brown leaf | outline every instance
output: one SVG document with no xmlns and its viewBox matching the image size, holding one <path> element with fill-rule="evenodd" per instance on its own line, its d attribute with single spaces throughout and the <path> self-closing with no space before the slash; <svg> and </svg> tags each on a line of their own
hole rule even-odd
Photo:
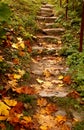
<svg viewBox="0 0 84 130">
<path fill-rule="evenodd" d="M 24 106 L 22 102 L 18 102 L 10 111 L 10 113 L 9 111 L 10 116 L 15 115 L 15 113 L 20 113 L 18 114 L 22 113 Z"/>
<path fill-rule="evenodd" d="M 15 58 L 11 61 L 15 64 L 19 64 L 19 62 L 20 62 L 18 58 Z"/>
<path fill-rule="evenodd" d="M 25 52 L 20 50 L 19 52 L 19 56 L 22 56 L 20 57 L 25 56 Z"/>
<path fill-rule="evenodd" d="M 63 79 L 64 83 L 68 84 L 69 85 L 70 85 L 72 81 L 71 80 L 71 76 L 69 75 L 65 76 Z"/>
<path fill-rule="evenodd" d="M 32 52 L 32 50 L 31 45 L 29 40 L 25 41 L 24 40 L 24 44 L 28 47 L 28 52 Z"/>
<path fill-rule="evenodd" d="M 76 91 L 73 91 L 71 92 L 66 96 L 74 98 L 75 99 L 80 98 L 80 94 Z"/>
<path fill-rule="evenodd" d="M 4 123 L 0 123 L 0 129 L 2 130 L 6 130 L 6 127 Z"/>
</svg>

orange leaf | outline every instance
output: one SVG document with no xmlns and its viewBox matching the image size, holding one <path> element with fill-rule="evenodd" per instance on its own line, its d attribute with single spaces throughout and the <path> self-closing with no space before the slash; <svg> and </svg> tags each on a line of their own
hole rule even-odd
<svg viewBox="0 0 84 130">
<path fill-rule="evenodd" d="M 15 58 L 12 60 L 14 64 L 19 64 L 19 59 L 17 58 Z"/>
<path fill-rule="evenodd" d="M 71 129 L 67 124 L 63 124 L 62 129 L 60 130 L 71 130 Z"/>
<path fill-rule="evenodd" d="M 0 123 L 0 129 L 2 130 L 6 130 L 6 127 L 4 123 Z"/>
<path fill-rule="evenodd" d="M 24 43 L 28 48 L 28 52 L 32 52 L 32 47 L 31 49 L 30 41 L 28 40 L 26 41 L 24 41 Z"/>
<path fill-rule="evenodd" d="M 8 121 L 14 126 L 20 122 L 19 118 L 16 116 L 12 116 L 8 118 Z"/>
<path fill-rule="evenodd" d="M 48 104 L 46 108 L 46 113 L 49 114 L 50 114 L 58 110 L 56 106 L 53 104 Z"/>
<path fill-rule="evenodd" d="M 25 52 L 23 51 L 19 51 L 19 56 L 25 56 Z"/>
<path fill-rule="evenodd" d="M 69 75 L 65 76 L 63 79 L 64 83 L 68 84 L 69 85 L 70 85 L 72 81 L 71 80 L 71 76 Z"/>
<path fill-rule="evenodd" d="M 56 117 L 57 125 L 61 125 L 65 123 L 66 121 L 66 116 L 59 115 Z"/>
<path fill-rule="evenodd" d="M 48 101 L 44 98 L 39 99 L 37 101 L 37 105 L 41 106 L 39 107 L 46 106 L 47 102 Z"/>
<path fill-rule="evenodd" d="M 26 94 L 35 94 L 35 90 L 33 88 L 26 86 L 22 86 L 24 87 L 16 88 L 13 90 L 20 94 L 23 94 L 21 93 Z"/>
</svg>

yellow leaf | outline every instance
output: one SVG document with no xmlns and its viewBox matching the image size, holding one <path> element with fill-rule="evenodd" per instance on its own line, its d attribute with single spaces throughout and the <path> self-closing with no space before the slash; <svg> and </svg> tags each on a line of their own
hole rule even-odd
<svg viewBox="0 0 84 130">
<path fill-rule="evenodd" d="M 21 77 L 21 75 L 19 74 L 13 74 L 14 79 L 20 79 Z"/>
<path fill-rule="evenodd" d="M 25 46 L 24 42 L 23 42 L 19 44 L 20 47 L 24 49 L 25 47 Z"/>
<path fill-rule="evenodd" d="M 39 127 L 41 128 L 39 129 L 44 130 L 48 130 L 48 127 L 43 125 Z"/>
<path fill-rule="evenodd" d="M 42 84 L 44 81 L 38 78 L 39 79 L 36 79 L 38 83 Z"/>
<path fill-rule="evenodd" d="M 13 87 L 15 87 L 17 84 L 17 80 L 10 80 L 12 81 L 8 81 L 8 84 L 12 86 Z"/>
<path fill-rule="evenodd" d="M 47 100 L 43 98 L 37 100 L 37 105 L 41 106 L 39 107 L 46 106 L 47 102 Z"/>
<path fill-rule="evenodd" d="M 12 45 L 13 48 L 18 49 L 19 48 L 18 44 L 14 43 Z"/>
<path fill-rule="evenodd" d="M 22 42 L 22 38 L 21 37 L 17 37 L 17 40 L 20 42 Z"/>
<path fill-rule="evenodd" d="M 31 117 L 24 116 L 23 118 L 27 123 L 32 122 L 32 121 Z"/>
<path fill-rule="evenodd" d="M 63 87 L 65 85 L 63 84 L 58 84 L 58 87 Z"/>
<path fill-rule="evenodd" d="M 14 106 L 18 103 L 17 102 L 16 100 L 4 99 L 4 102 L 9 106 Z"/>
<path fill-rule="evenodd" d="M 0 116 L 0 121 L 3 121 L 7 119 L 7 117 L 5 116 Z"/>
<path fill-rule="evenodd" d="M 63 76 L 61 74 L 58 78 L 59 80 L 63 79 Z"/>
<path fill-rule="evenodd" d="M 58 44 L 62 44 L 62 41 L 60 40 L 58 40 Z"/>
<path fill-rule="evenodd" d="M 0 56 L 0 61 L 1 63 L 4 59 L 3 56 Z"/>
<path fill-rule="evenodd" d="M 5 104 L 1 101 L 0 104 L 0 115 L 3 115 L 8 116 L 9 114 L 10 107 Z"/>
<path fill-rule="evenodd" d="M 50 74 L 49 70 L 46 69 L 43 73 L 46 78 L 50 77 L 51 76 L 51 72 Z"/>
<path fill-rule="evenodd" d="M 57 123 L 60 124 L 64 124 L 62 123 L 66 122 L 66 116 L 58 115 L 56 118 Z"/>
<path fill-rule="evenodd" d="M 26 73 L 24 72 L 26 71 L 18 69 L 19 74 L 22 76 Z"/>
</svg>

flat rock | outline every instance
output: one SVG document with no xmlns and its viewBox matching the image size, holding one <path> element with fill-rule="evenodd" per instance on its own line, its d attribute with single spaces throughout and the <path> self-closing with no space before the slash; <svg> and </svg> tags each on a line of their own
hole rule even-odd
<svg viewBox="0 0 84 130">
<path fill-rule="evenodd" d="M 61 38 L 57 36 L 45 35 L 43 36 L 37 36 L 37 38 L 42 39 L 49 40 L 47 39 L 54 40 L 61 40 Z"/>
<path fill-rule="evenodd" d="M 37 13 L 39 14 L 37 15 L 45 17 L 50 17 L 54 16 L 53 11 L 52 13 L 44 12 L 46 11 L 41 11 Z"/>
<path fill-rule="evenodd" d="M 58 18 L 54 16 L 52 17 L 47 17 L 41 16 L 37 16 L 37 18 L 36 19 L 42 22 L 42 21 L 47 22 L 52 22 L 56 20 Z"/>
<path fill-rule="evenodd" d="M 39 10 L 50 12 L 54 11 L 50 8 L 46 8 L 48 7 L 44 8 L 43 7 Z"/>
<path fill-rule="evenodd" d="M 44 90 L 42 91 L 38 94 L 42 97 L 54 97 L 52 96 L 61 97 L 65 97 L 67 94 L 67 92 L 48 92 Z"/>
<path fill-rule="evenodd" d="M 43 29 L 43 33 L 44 32 L 47 34 L 56 34 L 61 33 L 65 31 L 65 29 L 61 28 L 51 28 L 47 29 Z"/>
<path fill-rule="evenodd" d="M 46 4 L 41 6 L 43 7 L 41 8 L 53 8 L 55 6 L 50 4 Z"/>
</svg>

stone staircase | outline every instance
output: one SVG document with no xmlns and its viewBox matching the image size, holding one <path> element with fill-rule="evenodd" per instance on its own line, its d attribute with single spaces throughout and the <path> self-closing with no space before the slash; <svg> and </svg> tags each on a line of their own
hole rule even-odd
<svg viewBox="0 0 84 130">
<path fill-rule="evenodd" d="M 41 76 L 44 81 L 44 85 L 45 87 L 48 82 L 53 82 L 54 79 L 58 81 L 57 82 L 55 81 L 58 86 L 59 82 L 57 78 L 59 74 L 60 76 L 62 72 L 63 73 L 66 73 L 67 69 L 67 68 L 64 64 L 64 59 L 61 59 L 63 58 L 59 56 L 59 50 L 61 49 L 62 45 L 61 37 L 65 30 L 64 28 L 54 27 L 55 19 L 56 21 L 57 17 L 52 15 L 54 11 L 53 10 L 53 6 L 48 4 L 43 4 L 41 8 L 39 14 L 41 14 L 37 16 L 37 19 L 36 19 L 40 29 L 40 32 L 36 34 L 37 40 L 33 45 L 32 48 L 32 58 L 35 58 L 38 60 L 36 62 L 35 59 L 33 59 L 33 64 L 32 62 L 31 68 L 33 76 L 40 78 L 41 78 Z M 57 92 L 58 87 L 54 88 L 53 83 L 50 83 L 51 86 L 46 90 L 45 89 L 45 88 L 40 91 L 39 94 L 41 96 L 45 94 L 47 96 L 58 95 L 63 96 L 67 94 L 66 93 L 65 91 L 68 89 L 63 88 L 61 89 L 66 89 L 62 91 L 62 94 L 59 90 L 59 92 Z M 47 71 L 47 74 L 49 70 L 50 77 L 49 75 L 49 79 L 48 80 L 46 75 L 46 77 L 44 76 Z M 38 86 L 37 84 L 39 83 L 36 83 L 36 79 L 34 79 L 35 82 L 37 87 L 40 88 L 41 86 L 42 85 Z M 50 92 L 48 94 L 47 90 Z M 46 93 L 47 91 L 47 94 L 44 93 Z M 53 87 L 53 91 L 52 89 Z M 61 95 L 59 94 L 61 93 Z M 35 87 L 35 84 L 34 85 Z"/>
<path fill-rule="evenodd" d="M 55 6 L 48 4 L 43 4 L 39 12 L 37 17 L 36 18 L 39 28 L 40 31 L 36 34 L 38 45 L 39 43 L 40 47 L 38 46 L 33 45 L 32 49 L 33 49 L 32 55 L 35 55 L 35 52 L 38 56 L 38 52 L 41 52 L 40 50 L 42 50 L 42 55 L 43 54 L 52 54 L 57 55 L 59 50 L 59 48 L 61 48 L 61 44 L 59 45 L 60 47 L 58 47 L 58 43 L 61 43 L 61 37 L 60 36 L 64 33 L 65 29 L 63 28 L 55 27 L 54 24 L 55 26 L 55 21 L 57 18 L 54 14 L 53 7 Z M 46 44 L 44 47 L 43 43 L 44 45 L 44 42 L 49 45 L 50 45 L 49 48 Z"/>
</svg>

